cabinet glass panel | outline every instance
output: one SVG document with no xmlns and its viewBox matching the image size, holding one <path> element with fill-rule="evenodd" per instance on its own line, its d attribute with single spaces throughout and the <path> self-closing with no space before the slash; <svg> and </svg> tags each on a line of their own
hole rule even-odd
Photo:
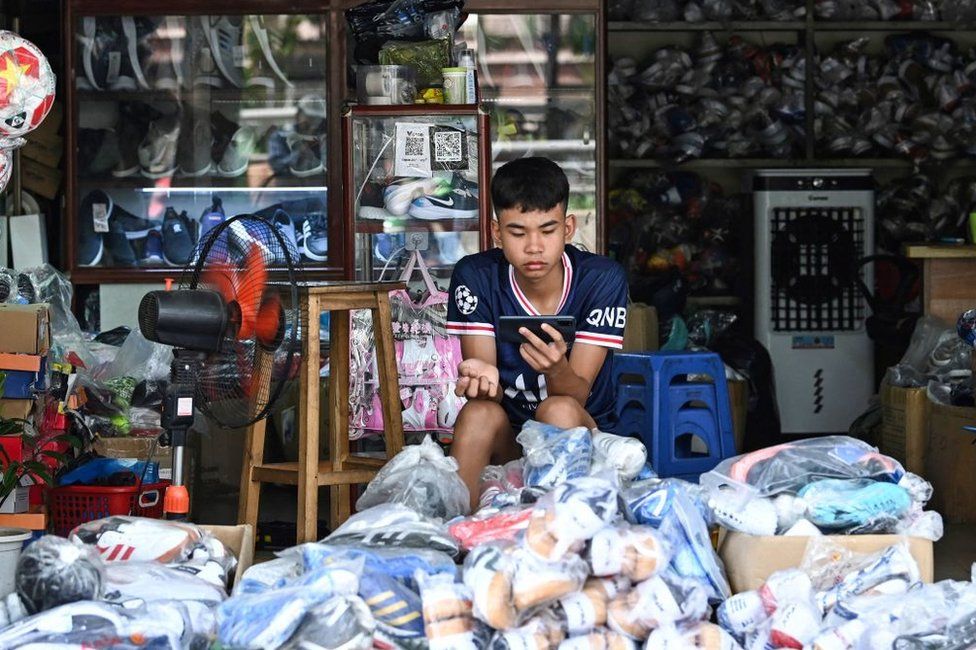
<svg viewBox="0 0 976 650">
<path fill-rule="evenodd" d="M 477 52 L 478 80 L 482 100 L 491 106 L 492 169 L 514 158 L 536 155 L 549 157 L 559 163 L 568 176 L 571 190 L 569 212 L 576 215 L 579 229 L 575 241 L 589 250 L 596 250 L 598 226 L 596 199 L 596 126 L 595 67 L 596 27 L 595 16 L 591 14 L 547 14 L 481 15 L 471 14 L 461 28 L 464 41 Z"/>
<path fill-rule="evenodd" d="M 463 256 L 479 250 L 480 207 L 479 203 L 478 120 L 474 112 L 470 115 L 411 115 L 379 116 L 355 115 L 351 117 L 352 169 L 354 199 L 356 243 L 356 279 L 393 279 L 408 256 L 405 252 L 408 246 L 418 248 L 434 274 L 447 279 L 454 264 Z"/>
<path fill-rule="evenodd" d="M 326 166 L 326 17 L 299 15 L 178 16 L 87 16 L 77 20 L 74 77 L 77 110 L 75 266 L 126 267 L 184 266 L 197 239 L 222 220 L 243 213 L 255 213 L 275 220 L 287 237 L 295 237 L 307 265 L 329 266 Z"/>
</svg>

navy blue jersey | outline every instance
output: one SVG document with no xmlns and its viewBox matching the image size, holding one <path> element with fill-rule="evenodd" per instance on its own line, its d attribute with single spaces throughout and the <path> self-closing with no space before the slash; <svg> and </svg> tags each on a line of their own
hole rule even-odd
<svg viewBox="0 0 976 650">
<path fill-rule="evenodd" d="M 568 244 L 563 254 L 564 278 L 562 293 L 556 314 L 576 317 L 576 345 L 586 344 L 618 349 L 622 347 L 628 293 L 625 273 L 621 266 L 605 257 L 581 251 Z M 540 315 L 518 286 L 513 268 L 505 259 L 500 248 L 463 257 L 456 265 L 451 280 L 447 332 L 462 336 L 473 335 L 494 337 L 500 316 Z M 532 418 L 539 403 L 548 396 L 544 375 L 538 373 L 521 357 L 518 344 L 496 340 L 496 354 L 501 386 L 504 390 L 503 405 L 514 428 Z M 612 353 L 608 354 L 592 386 L 585 408 L 602 430 L 611 430 L 615 419 L 615 390 L 610 376 Z"/>
</svg>

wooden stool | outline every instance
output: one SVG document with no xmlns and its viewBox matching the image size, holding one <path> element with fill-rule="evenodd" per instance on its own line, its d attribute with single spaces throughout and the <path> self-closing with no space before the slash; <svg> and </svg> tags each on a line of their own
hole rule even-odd
<svg viewBox="0 0 976 650">
<path fill-rule="evenodd" d="M 351 515 L 351 485 L 369 482 L 384 463 L 403 449 L 403 432 L 389 299 L 389 291 L 406 288 L 402 282 L 365 283 L 341 282 L 300 284 L 298 293 L 303 326 L 300 389 L 299 462 L 264 463 L 265 421 L 260 421 L 249 427 L 243 466 L 238 521 L 257 527 L 261 483 L 280 483 L 298 485 L 297 543 L 317 541 L 318 487 L 330 486 L 330 526 L 333 530 Z M 379 391 L 383 414 L 386 460 L 349 454 L 349 409 L 350 310 L 369 309 L 372 315 L 375 339 Z M 318 455 L 320 439 L 319 422 L 320 406 L 319 401 L 320 313 L 330 310 L 329 443 L 329 459 L 321 462 Z"/>
</svg>

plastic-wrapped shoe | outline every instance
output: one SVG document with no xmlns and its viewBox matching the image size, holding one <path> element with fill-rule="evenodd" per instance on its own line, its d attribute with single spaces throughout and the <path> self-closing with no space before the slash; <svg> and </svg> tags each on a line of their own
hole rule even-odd
<svg viewBox="0 0 976 650">
<path fill-rule="evenodd" d="M 275 76 L 287 87 L 293 87 L 293 83 L 289 80 L 276 61 L 270 35 L 264 23 L 264 17 L 259 15 L 252 15 L 247 18 L 250 34 L 256 42 L 261 54 L 260 60 L 255 57 L 257 62 L 256 66 L 259 70 L 265 62 Z M 249 76 L 247 80 L 247 86 L 257 86 L 274 87 L 274 82 L 269 76 L 259 74 Z"/>
<path fill-rule="evenodd" d="M 225 16 L 214 16 L 202 17 L 206 22 L 206 28 L 204 34 L 217 68 L 224 79 L 237 89 L 244 86 L 242 71 L 236 54 L 242 46 L 243 24 L 243 17 L 237 16 L 223 15 Z"/>
</svg>

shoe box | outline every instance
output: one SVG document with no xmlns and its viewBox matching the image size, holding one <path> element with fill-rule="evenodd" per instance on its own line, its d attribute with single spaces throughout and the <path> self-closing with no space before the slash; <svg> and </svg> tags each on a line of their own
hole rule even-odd
<svg viewBox="0 0 976 650">
<path fill-rule="evenodd" d="M 101 437 L 93 443 L 93 450 L 101 456 L 110 458 L 123 459 L 132 459 L 138 461 L 145 461 L 148 457 L 154 441 L 154 437 L 145 437 L 128 436 L 112 438 Z M 172 480 L 172 448 L 157 445 L 151 460 L 159 463 L 159 479 L 164 480 Z"/>
<path fill-rule="evenodd" d="M 942 515 L 946 523 L 976 523 L 976 433 L 963 428 L 976 424 L 976 408 L 944 405 L 929 401 L 927 416 L 927 438 L 925 446 L 924 471 L 923 476 L 932 483 L 934 491 L 930 506 Z"/>
<path fill-rule="evenodd" d="M 928 432 L 928 413 L 929 401 L 926 388 L 906 388 L 893 386 L 884 380 L 879 391 L 882 421 L 879 448 L 882 453 L 898 460 L 908 471 L 925 476 L 925 455 Z"/>
<path fill-rule="evenodd" d="M 5 375 L 3 394 L 5 398 L 31 400 L 36 392 L 46 388 L 46 355 L 50 345 L 50 316 L 47 304 L 16 305 L 8 304 L 0 304 L 0 369 Z"/>
<path fill-rule="evenodd" d="M 759 589 L 770 575 L 781 570 L 800 567 L 810 538 L 802 536 L 757 536 L 722 529 L 717 552 L 724 563 L 727 576 L 733 593 Z M 898 535 L 830 535 L 832 541 L 853 552 L 862 554 L 878 552 L 907 539 Z M 915 537 L 907 538 L 909 551 L 918 564 L 923 582 L 931 584 L 934 580 L 934 549 L 932 541 Z"/>
</svg>

